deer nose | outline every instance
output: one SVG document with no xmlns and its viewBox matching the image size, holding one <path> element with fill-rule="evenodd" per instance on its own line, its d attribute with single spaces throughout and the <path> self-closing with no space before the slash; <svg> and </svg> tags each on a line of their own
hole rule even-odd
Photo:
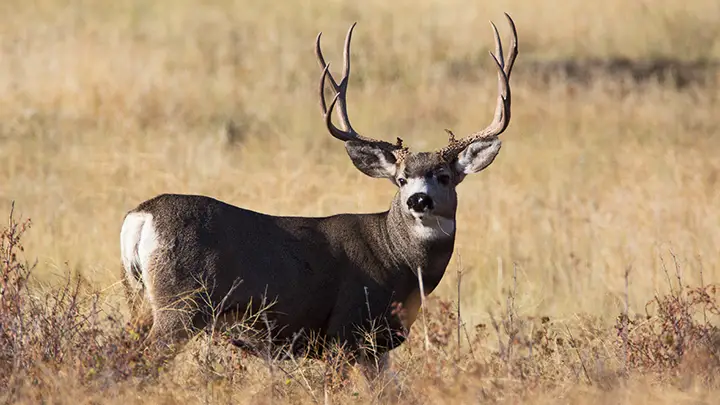
<svg viewBox="0 0 720 405">
<path fill-rule="evenodd" d="M 427 210 L 432 210 L 434 206 L 433 202 L 430 196 L 424 193 L 417 193 L 410 196 L 407 201 L 407 204 L 410 209 L 418 213 L 421 213 Z"/>
</svg>

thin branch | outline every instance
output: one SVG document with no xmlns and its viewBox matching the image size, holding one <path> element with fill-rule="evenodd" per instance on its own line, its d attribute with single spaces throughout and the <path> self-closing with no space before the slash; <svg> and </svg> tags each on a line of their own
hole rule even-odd
<svg viewBox="0 0 720 405">
<path fill-rule="evenodd" d="M 628 345 L 628 337 L 629 315 L 629 277 L 632 267 L 628 266 L 626 269 L 624 277 L 625 282 L 624 301 L 624 317 L 622 325 L 623 362 L 623 372 L 626 379 L 628 375 L 628 364 L 629 360 Z"/>
<path fill-rule="evenodd" d="M 425 303 L 425 297 L 424 286 L 421 267 L 418 267 L 417 272 L 419 288 L 420 290 L 421 308 L 423 320 L 424 342 L 424 346 L 426 354 L 429 352 L 429 346 L 430 346 L 427 328 L 426 312 Z"/>
<path fill-rule="evenodd" d="M 567 331 L 569 336 L 570 336 L 570 343 L 574 350 L 575 350 L 582 367 L 584 375 L 589 385 L 592 385 L 592 382 L 589 376 L 589 374 L 586 367 L 578 348 L 577 347 L 575 340 L 568 326 L 566 324 L 565 326 Z"/>
</svg>

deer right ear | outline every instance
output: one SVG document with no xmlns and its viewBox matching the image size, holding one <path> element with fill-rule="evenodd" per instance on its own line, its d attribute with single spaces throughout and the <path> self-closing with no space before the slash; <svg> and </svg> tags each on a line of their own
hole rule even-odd
<svg viewBox="0 0 720 405">
<path fill-rule="evenodd" d="M 377 146 L 363 142 L 347 141 L 345 145 L 348 154 L 356 168 L 368 176 L 378 178 L 394 178 L 397 170 L 396 159 L 393 153 Z"/>
<path fill-rule="evenodd" d="M 460 152 L 455 163 L 455 170 L 457 174 L 457 182 L 459 183 L 466 175 L 479 172 L 484 169 L 492 163 L 497 155 L 501 147 L 501 141 L 496 137 L 484 139 L 476 141 L 468 146 Z"/>
</svg>

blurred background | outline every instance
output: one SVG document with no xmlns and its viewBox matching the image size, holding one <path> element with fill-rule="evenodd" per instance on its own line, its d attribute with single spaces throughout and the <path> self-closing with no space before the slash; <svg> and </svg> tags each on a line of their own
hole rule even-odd
<svg viewBox="0 0 720 405">
<path fill-rule="evenodd" d="M 26 239 L 26 257 L 39 260 L 36 274 L 48 282 L 73 271 L 106 291 L 109 302 L 121 302 L 119 233 L 124 213 L 159 193 L 200 193 L 268 214 L 321 216 L 344 212 L 385 211 L 395 191 L 390 182 L 368 178 L 352 167 L 341 143 L 326 133 L 315 93 L 321 72 L 313 53 L 315 37 L 322 30 L 324 53 L 338 74 L 346 29 L 357 20 L 352 51 L 353 64 L 348 107 L 354 126 L 363 134 L 388 140 L 401 136 L 414 151 L 443 147 L 446 127 L 461 135 L 483 128 L 492 118 L 497 88 L 489 52 L 494 44 L 489 20 L 494 20 L 506 42 L 510 33 L 502 12 L 508 12 L 517 24 L 520 52 L 512 78 L 512 122 L 503 136 L 503 149 L 491 167 L 461 184 L 456 253 L 437 294 L 452 300 L 456 295 L 457 270 L 462 270 L 462 300 L 465 317 L 477 322 L 517 281 L 517 305 L 520 313 L 568 317 L 580 312 L 612 318 L 623 305 L 627 269 L 631 310 L 641 311 L 654 292 L 667 289 L 667 273 L 680 273 L 685 283 L 720 282 L 720 3 L 714 0 L 492 1 L 445 0 L 256 2 L 247 0 L 179 1 L 4 0 L 0 5 L 0 211 L 9 212 L 11 201 L 16 201 L 16 212 L 35 222 Z"/>
</svg>

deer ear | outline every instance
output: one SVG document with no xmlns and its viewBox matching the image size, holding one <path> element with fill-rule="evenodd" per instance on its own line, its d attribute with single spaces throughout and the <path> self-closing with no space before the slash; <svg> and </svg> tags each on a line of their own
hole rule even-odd
<svg viewBox="0 0 720 405">
<path fill-rule="evenodd" d="M 373 145 L 361 142 L 351 141 L 346 141 L 345 146 L 348 154 L 356 168 L 368 176 L 378 178 L 394 178 L 397 170 L 395 157 L 391 152 Z"/>
<path fill-rule="evenodd" d="M 501 147 L 501 141 L 496 137 L 481 139 L 467 146 L 464 150 L 459 153 L 454 165 L 458 180 L 458 184 L 468 174 L 480 172 L 493 162 Z"/>
</svg>

